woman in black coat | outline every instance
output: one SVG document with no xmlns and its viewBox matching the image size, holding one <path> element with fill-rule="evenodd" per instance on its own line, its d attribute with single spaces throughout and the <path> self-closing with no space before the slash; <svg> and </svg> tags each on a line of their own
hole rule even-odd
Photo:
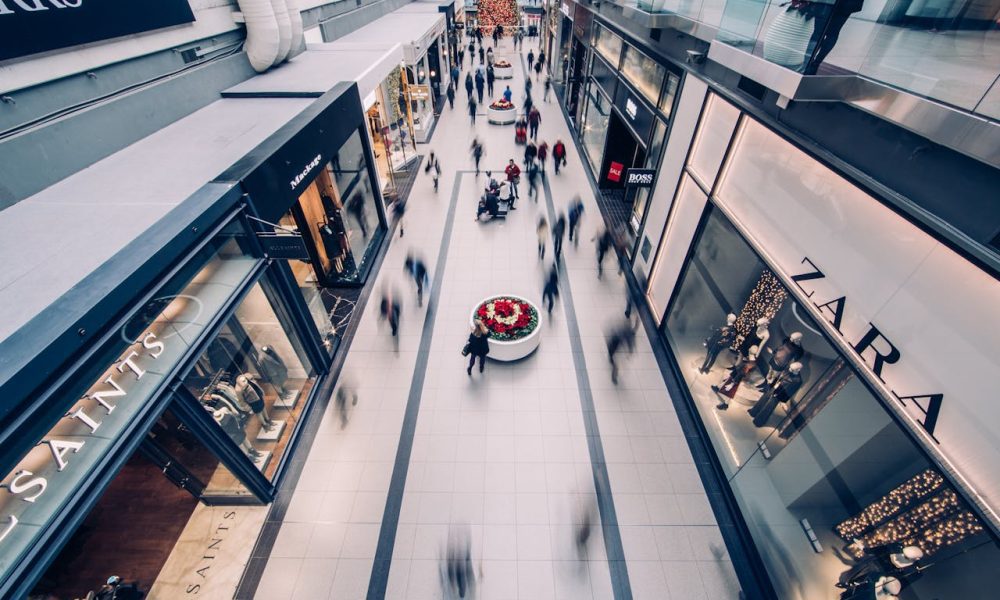
<svg viewBox="0 0 1000 600">
<path fill-rule="evenodd" d="M 486 327 L 480 319 L 476 319 L 474 327 L 468 338 L 468 344 L 470 361 L 467 370 L 468 375 L 471 376 L 473 367 L 477 358 L 479 359 L 479 370 L 481 374 L 484 370 L 485 358 L 489 352 L 488 337 L 488 331 Z"/>
</svg>

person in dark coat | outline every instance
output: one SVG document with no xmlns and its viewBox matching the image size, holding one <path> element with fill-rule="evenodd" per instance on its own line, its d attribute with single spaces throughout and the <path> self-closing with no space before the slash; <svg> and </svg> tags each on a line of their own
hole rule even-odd
<svg viewBox="0 0 1000 600">
<path fill-rule="evenodd" d="M 555 299 L 559 296 L 558 268 L 554 263 L 543 287 L 543 300 L 547 305 L 547 313 L 551 316 Z"/>
<path fill-rule="evenodd" d="M 447 100 L 451 109 L 454 109 L 454 105 L 455 93 L 453 85 L 449 84 L 446 91 Z"/>
<path fill-rule="evenodd" d="M 487 90 L 490 97 L 492 98 L 494 94 L 495 72 L 492 62 L 487 67 L 486 75 L 487 85 Z"/>
<path fill-rule="evenodd" d="M 422 306 L 422 301 L 425 284 L 429 283 L 429 275 L 425 264 L 421 259 L 410 253 L 406 258 L 404 262 L 404 269 L 413 279 L 416 285 L 418 302 L 418 306 Z"/>
<path fill-rule="evenodd" d="M 610 230 L 606 229 L 602 233 L 598 234 L 592 241 L 596 241 L 597 258 L 598 274 L 598 278 L 601 279 L 603 275 L 603 262 L 607 253 L 613 247 L 614 243 L 613 235 Z"/>
<path fill-rule="evenodd" d="M 467 97 L 471 99 L 474 85 L 472 76 L 471 72 L 466 74 L 465 83 L 465 88 L 467 92 Z"/>
<path fill-rule="evenodd" d="M 387 320 L 391 329 L 391 333 L 393 337 L 397 337 L 399 323 L 399 319 L 401 311 L 401 305 L 394 295 L 387 291 L 383 293 L 380 305 L 380 316 L 381 320 Z"/>
<path fill-rule="evenodd" d="M 541 119 L 540 111 L 536 107 L 532 107 L 529 111 L 527 117 L 529 128 L 529 134 L 532 139 L 537 139 L 537 135 Z"/>
<path fill-rule="evenodd" d="M 475 83 L 477 92 L 478 102 L 481 103 L 483 102 L 484 91 L 485 81 L 484 77 L 481 73 L 477 72 L 475 79 Z"/>
<path fill-rule="evenodd" d="M 480 172 L 480 163 L 481 159 L 484 154 L 484 148 L 482 143 L 477 139 L 473 140 L 471 148 L 472 155 L 475 163 L 477 176 Z"/>
<path fill-rule="evenodd" d="M 566 217 L 562 214 L 560 214 L 552 228 L 553 248 L 556 263 L 561 259 L 562 245 L 566 230 Z"/>
<path fill-rule="evenodd" d="M 635 346 L 636 333 L 631 323 L 627 322 L 618 328 L 610 333 L 606 341 L 609 361 L 611 366 L 611 375 L 612 383 L 617 384 L 618 382 L 619 368 L 616 359 L 617 354 L 624 346 L 630 353 L 634 352 Z"/>
<path fill-rule="evenodd" d="M 476 318 L 473 329 L 468 338 L 468 346 L 470 359 L 467 369 L 467 373 L 470 377 L 477 357 L 479 361 L 479 372 L 483 374 L 485 362 L 485 359 L 489 352 L 488 335 L 488 330 L 481 319 Z"/>
<path fill-rule="evenodd" d="M 525 169 L 529 168 L 534 162 L 537 155 L 537 148 L 532 142 L 528 142 L 525 148 L 524 159 Z"/>
<path fill-rule="evenodd" d="M 477 111 L 477 104 L 475 98 L 470 97 L 468 101 L 468 113 L 470 117 L 471 123 L 474 127 L 476 121 Z"/>
<path fill-rule="evenodd" d="M 568 214 L 569 218 L 569 233 L 568 231 L 569 240 L 573 242 L 575 246 L 578 246 L 579 238 L 579 227 L 584 211 L 584 206 L 580 198 L 577 194 L 571 203 Z"/>
<path fill-rule="evenodd" d="M 533 50 L 529 50 L 528 54 L 527 55 L 527 61 L 529 69 L 533 66 L 535 56 Z"/>
<path fill-rule="evenodd" d="M 559 174 L 560 167 L 565 165 L 566 159 L 566 148 L 561 139 L 556 141 L 555 145 L 553 147 L 553 156 L 555 169 L 555 173 Z"/>
</svg>

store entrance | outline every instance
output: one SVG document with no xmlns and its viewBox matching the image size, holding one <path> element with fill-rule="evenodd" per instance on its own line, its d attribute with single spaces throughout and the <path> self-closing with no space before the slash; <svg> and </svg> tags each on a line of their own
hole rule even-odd
<svg viewBox="0 0 1000 600">
<path fill-rule="evenodd" d="M 579 105 L 579 101 L 583 87 L 583 76 L 585 64 L 586 52 L 586 45 L 582 43 L 579 39 L 573 36 L 568 71 L 568 80 L 566 100 L 566 106 L 568 114 L 576 125 L 579 117 L 577 111 Z"/>
<path fill-rule="evenodd" d="M 169 408 L 152 428 L 145 439 L 116 475 L 95 505 L 39 581 L 29 598 L 41 600 L 68 600 L 87 597 L 92 591 L 95 598 L 135 599 L 181 597 L 188 585 L 203 583 L 205 589 L 235 589 L 235 582 L 223 582 L 216 572 L 203 571 L 204 578 L 196 572 L 206 549 L 213 542 L 198 543 L 210 530 L 203 525 L 221 511 L 233 512 L 233 530 L 255 511 L 262 521 L 266 509 L 262 506 L 209 506 L 212 496 L 221 499 L 224 494 L 227 502 L 257 502 L 240 482 Z M 228 553 L 242 551 L 222 537 L 212 550 Z M 190 571 L 191 581 L 184 580 Z"/>
<path fill-rule="evenodd" d="M 612 192 L 624 199 L 624 191 L 625 173 L 627 169 L 643 167 L 645 159 L 645 149 L 636 138 L 632 132 L 615 111 L 611 111 L 609 118 L 608 131 L 603 161 L 599 179 L 599 186 L 603 192 L 607 190 Z"/>
</svg>

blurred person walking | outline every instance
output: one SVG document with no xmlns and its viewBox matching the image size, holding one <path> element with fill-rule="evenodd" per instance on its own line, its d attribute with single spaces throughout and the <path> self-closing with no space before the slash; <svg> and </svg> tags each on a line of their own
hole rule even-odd
<svg viewBox="0 0 1000 600">
<path fill-rule="evenodd" d="M 473 367 L 477 359 L 479 360 L 479 372 L 484 373 L 485 358 L 489 353 L 488 334 L 488 330 L 482 320 L 477 318 L 472 329 L 462 353 L 470 357 L 467 369 L 467 374 L 471 377 Z"/>
<path fill-rule="evenodd" d="M 540 216 L 536 228 L 536 233 L 538 240 L 538 258 L 540 261 L 544 259 L 546 249 L 546 245 L 549 233 L 548 224 L 544 216 Z"/>
<path fill-rule="evenodd" d="M 561 259 L 562 247 L 563 241 L 566 231 L 566 219 L 564 215 L 560 214 L 552 228 L 552 232 L 553 246 L 555 261 L 557 264 Z"/>
</svg>

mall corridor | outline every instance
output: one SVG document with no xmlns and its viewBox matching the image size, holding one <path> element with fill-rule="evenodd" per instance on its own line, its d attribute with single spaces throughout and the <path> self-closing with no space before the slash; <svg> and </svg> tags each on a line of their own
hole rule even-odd
<svg viewBox="0 0 1000 600">
<path fill-rule="evenodd" d="M 542 118 L 538 140 L 568 143 L 568 165 L 556 176 L 550 161 L 539 200 L 529 199 L 524 176 L 515 208 L 506 219 L 480 223 L 473 217 L 490 169 L 499 180 L 510 157 L 521 165 L 524 145 L 515 145 L 513 125 L 489 125 L 483 109 L 471 128 L 462 89 L 452 110 L 445 108 L 423 156 L 433 149 L 443 170 L 436 193 L 430 176 L 421 172 L 407 204 L 404 236 L 396 230 L 339 379 L 358 394 L 343 423 L 332 401 L 314 440 L 297 451 L 307 455 L 303 470 L 275 506 L 288 502 L 272 547 L 254 551 L 268 557 L 254 595 L 261 600 L 331 598 L 442 598 L 446 581 L 444 561 L 450 537 L 469 535 L 477 598 L 564 598 L 737 599 L 740 587 L 649 342 L 640 326 L 634 355 L 623 357 L 619 385 L 612 384 L 605 340 L 606 330 L 623 322 L 627 287 L 609 255 L 603 279 L 598 279 L 594 238 L 604 224 L 558 102 L 543 102 L 541 81 L 534 88 Z M 536 226 L 540 217 L 552 223 L 578 194 L 585 206 L 578 246 L 567 241 L 561 271 L 561 294 L 551 317 L 543 313 L 538 350 L 514 364 L 488 360 L 484 373 L 466 374 L 462 348 L 470 330 L 470 313 L 485 297 L 518 294 L 542 309 L 542 283 L 552 264 L 551 239 L 544 262 L 537 259 Z M 496 98 L 509 83 L 516 105 L 523 96 L 525 48 L 517 53 L 505 38 L 495 56 L 514 63 L 514 80 L 497 80 Z M 402 267 L 409 252 L 428 264 L 431 282 L 421 307 Z M 395 340 L 379 317 L 381 293 L 388 288 L 403 298 L 399 335 Z M 484 142 L 483 174 L 476 176 L 469 148 L 474 137 Z M 593 521 L 596 527 L 585 547 L 576 544 L 581 525 Z"/>
</svg>

